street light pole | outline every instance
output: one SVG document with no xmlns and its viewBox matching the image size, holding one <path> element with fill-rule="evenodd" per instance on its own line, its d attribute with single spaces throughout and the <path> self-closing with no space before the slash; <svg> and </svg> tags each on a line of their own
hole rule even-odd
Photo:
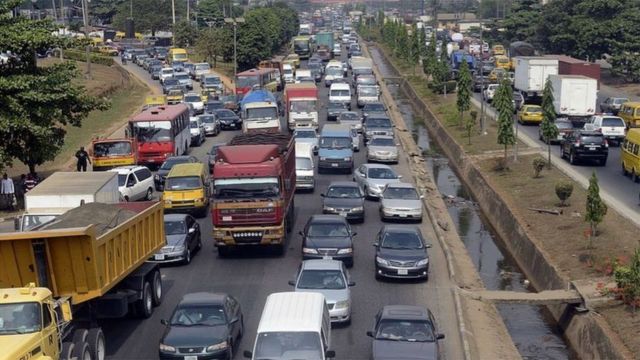
<svg viewBox="0 0 640 360">
<path fill-rule="evenodd" d="M 481 106 L 480 125 L 481 129 L 480 130 L 480 135 L 487 135 L 486 129 L 485 120 L 485 107 L 484 90 L 485 78 L 483 72 L 484 51 L 483 32 L 483 23 L 481 18 L 480 20 L 480 54 L 481 62 L 480 66 L 481 88 Z"/>
<path fill-rule="evenodd" d="M 83 17 L 85 38 L 89 41 L 89 13 L 88 4 L 90 0 L 82 0 L 82 5 Z M 86 72 L 85 77 L 90 80 L 92 76 L 91 73 L 90 48 L 90 43 L 85 46 L 86 66 Z"/>
<path fill-rule="evenodd" d="M 225 23 L 232 24 L 233 26 L 234 48 L 234 76 L 233 80 L 234 88 L 234 94 L 236 93 L 236 89 L 237 65 L 237 24 L 245 22 L 244 18 L 239 17 L 241 18 L 224 18 Z"/>
</svg>

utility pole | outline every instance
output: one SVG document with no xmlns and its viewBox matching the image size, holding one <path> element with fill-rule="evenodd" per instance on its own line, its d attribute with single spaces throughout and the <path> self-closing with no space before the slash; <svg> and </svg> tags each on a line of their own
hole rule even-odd
<svg viewBox="0 0 640 360">
<path fill-rule="evenodd" d="M 89 13 L 88 4 L 90 0 L 82 0 L 82 7 L 84 27 L 84 32 L 86 40 L 90 41 L 89 34 Z M 90 51 L 91 45 L 87 44 L 85 47 L 86 65 L 86 70 L 85 77 L 88 79 L 92 79 L 91 70 Z"/>
<path fill-rule="evenodd" d="M 480 22 L 480 58 L 481 62 L 480 66 L 481 84 L 481 103 L 480 126 L 480 135 L 487 135 L 486 129 L 485 118 L 485 106 L 484 91 L 485 77 L 483 73 L 483 67 L 482 63 L 484 60 L 484 56 L 483 27 L 483 22 L 481 17 Z"/>
<path fill-rule="evenodd" d="M 233 25 L 234 47 L 234 76 L 233 80 L 234 88 L 234 95 L 236 92 L 236 88 L 237 66 L 237 25 L 240 23 L 244 23 L 245 19 L 241 17 L 239 18 L 224 18 L 224 22 Z"/>
<path fill-rule="evenodd" d="M 190 23 L 190 0 L 187 0 L 187 4 L 185 5 L 187 5 L 186 18 L 188 23 Z"/>
<path fill-rule="evenodd" d="M 66 36 L 65 20 L 64 11 L 64 0 L 60 0 L 60 16 L 63 34 L 64 35 Z M 60 60 L 63 60 L 63 48 L 61 47 L 59 47 L 59 52 Z"/>
<path fill-rule="evenodd" d="M 172 25 L 173 23 L 172 32 L 172 45 L 175 46 L 175 25 L 176 21 L 175 10 L 175 0 L 173 0 L 171 1 L 172 5 Z"/>
</svg>

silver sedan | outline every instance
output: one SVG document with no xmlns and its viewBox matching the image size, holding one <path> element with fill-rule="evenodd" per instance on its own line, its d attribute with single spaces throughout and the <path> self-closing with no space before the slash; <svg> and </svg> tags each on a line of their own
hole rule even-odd
<svg viewBox="0 0 640 360">
<path fill-rule="evenodd" d="M 367 160 L 371 162 L 383 162 L 398 163 L 398 149 L 397 145 L 394 140 L 393 136 L 383 136 L 377 135 L 372 137 L 368 145 L 367 154 Z"/>
<path fill-rule="evenodd" d="M 354 179 L 363 191 L 366 197 L 373 198 L 379 198 L 385 186 L 390 183 L 397 183 L 401 181 L 402 176 L 397 174 L 394 170 L 387 165 L 379 164 L 363 164 L 354 171 Z"/>
<path fill-rule="evenodd" d="M 398 220 L 413 220 L 422 221 L 423 211 L 422 200 L 423 196 L 418 194 L 417 190 L 412 184 L 406 183 L 392 183 L 385 186 L 380 199 L 380 215 L 382 220 L 387 220 L 391 219 Z"/>
</svg>

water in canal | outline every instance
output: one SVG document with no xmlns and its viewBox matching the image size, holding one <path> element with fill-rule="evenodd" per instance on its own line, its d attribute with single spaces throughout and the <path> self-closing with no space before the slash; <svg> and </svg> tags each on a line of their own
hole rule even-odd
<svg viewBox="0 0 640 360">
<path fill-rule="evenodd" d="M 498 242 L 496 237 L 468 192 L 457 176 L 449 166 L 447 159 L 438 148 L 436 143 L 431 141 L 422 119 L 415 116 L 409 101 L 403 97 L 398 86 L 388 83 L 389 89 L 396 101 L 408 129 L 412 132 L 414 139 L 425 155 L 427 165 L 431 170 L 438 188 L 445 199 L 450 215 L 455 223 L 459 234 L 467 249 L 487 289 L 496 290 L 529 291 L 525 283 L 525 277 L 515 262 Z M 497 304 L 497 308 L 517 348 L 524 359 L 574 359 L 575 355 L 567 346 L 559 331 L 557 326 L 543 307 L 517 304 Z M 371 47 L 371 52 L 383 75 L 393 76 L 377 49 Z"/>
</svg>

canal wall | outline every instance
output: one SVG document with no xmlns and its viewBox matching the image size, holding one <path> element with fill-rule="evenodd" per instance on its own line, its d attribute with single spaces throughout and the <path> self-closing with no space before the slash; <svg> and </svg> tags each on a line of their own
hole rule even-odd
<svg viewBox="0 0 640 360">
<path fill-rule="evenodd" d="M 507 202 L 503 200 L 489 178 L 485 176 L 471 158 L 465 154 L 462 146 L 447 132 L 428 105 L 408 82 L 403 80 L 400 84 L 400 88 L 419 113 L 424 115 L 425 123 L 431 134 L 449 160 L 451 166 L 468 188 L 491 225 L 502 240 L 506 249 L 513 257 L 537 290 L 563 289 L 568 287 L 569 280 L 562 277 L 534 236 L 528 232 L 516 214 L 511 211 Z M 572 306 L 546 306 L 563 331 L 566 338 L 573 349 L 582 359 L 632 359 L 633 356 L 620 339 L 610 328 L 606 321 L 593 312 L 577 313 Z M 395 73 L 400 77 L 400 73 L 383 51 L 381 52 Z"/>
</svg>

